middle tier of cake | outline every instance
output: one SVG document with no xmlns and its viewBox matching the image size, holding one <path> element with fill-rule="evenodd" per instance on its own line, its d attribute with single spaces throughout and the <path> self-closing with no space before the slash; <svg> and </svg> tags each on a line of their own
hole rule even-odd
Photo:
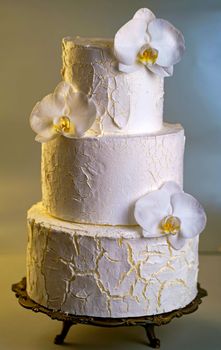
<svg viewBox="0 0 221 350">
<path fill-rule="evenodd" d="M 44 144 L 42 150 L 42 185 L 43 205 L 49 214 L 60 219 L 81 223 L 116 225 L 135 225 L 134 213 L 134 204 L 141 197 L 149 192 L 158 189 L 165 181 L 174 181 L 182 187 L 183 183 L 183 159 L 185 139 L 183 128 L 178 124 L 165 124 L 163 128 L 157 133 L 145 135 L 111 135 L 100 137 L 84 137 L 80 139 L 72 139 L 61 137 Z"/>
</svg>

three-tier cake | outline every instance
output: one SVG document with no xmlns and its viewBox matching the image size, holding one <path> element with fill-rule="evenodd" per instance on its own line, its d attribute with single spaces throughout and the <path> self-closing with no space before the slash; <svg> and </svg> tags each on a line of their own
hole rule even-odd
<svg viewBox="0 0 221 350">
<path fill-rule="evenodd" d="M 86 38 L 64 38 L 63 43 L 63 80 L 54 91 L 35 106 L 30 117 L 31 126 L 37 134 L 36 140 L 42 142 L 42 202 L 35 205 L 28 212 L 29 237 L 27 255 L 27 291 L 30 298 L 47 308 L 72 314 L 116 318 L 159 314 L 183 307 L 192 301 L 197 293 L 198 257 L 198 236 L 204 229 L 206 222 L 205 212 L 197 200 L 183 191 L 183 177 L 184 131 L 181 125 L 163 123 L 164 77 L 172 75 L 174 64 L 178 63 L 184 51 L 184 40 L 182 34 L 166 20 L 158 19 L 149 9 L 142 9 L 116 33 L 114 40 Z"/>
</svg>

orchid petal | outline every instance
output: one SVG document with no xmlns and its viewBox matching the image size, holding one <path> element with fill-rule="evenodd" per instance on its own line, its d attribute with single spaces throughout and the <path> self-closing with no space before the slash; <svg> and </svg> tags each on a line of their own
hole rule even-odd
<svg viewBox="0 0 221 350">
<path fill-rule="evenodd" d="M 119 63 L 118 68 L 120 69 L 118 70 L 124 73 L 132 73 L 140 69 L 141 69 L 141 64 L 137 64 L 137 63 L 130 65 L 124 65 L 126 64 Z"/>
<path fill-rule="evenodd" d="M 73 89 L 73 86 L 69 83 L 63 81 L 59 83 L 55 89 L 54 94 L 56 94 L 60 95 L 64 98 L 69 93 L 71 92 L 69 91 Z"/>
<path fill-rule="evenodd" d="M 138 224 L 144 229 L 146 237 L 162 237 L 162 234 L 159 229 L 159 225 L 162 219 L 167 215 L 171 214 L 170 197 L 167 191 L 161 189 L 149 193 L 141 198 L 136 202 L 135 207 L 134 216 Z"/>
<path fill-rule="evenodd" d="M 181 221 L 181 231 L 180 233 L 183 238 L 192 238 L 200 234 L 204 230 L 206 223 L 206 215 L 204 210 L 200 203 L 192 196 L 188 194 L 184 193 L 177 193 L 171 196 L 171 203 L 173 210 L 173 215 L 178 217 Z"/>
<path fill-rule="evenodd" d="M 164 68 L 165 72 L 169 75 L 166 76 L 172 76 L 174 71 L 174 67 L 172 66 L 168 66 L 170 67 L 161 67 Z"/>
<path fill-rule="evenodd" d="M 162 67 L 157 64 L 153 64 L 155 65 L 146 65 L 146 66 L 150 71 L 159 76 L 163 78 L 166 77 L 172 76 L 173 74 L 173 66 L 169 67 Z"/>
<path fill-rule="evenodd" d="M 185 50 L 185 43 L 184 38 L 181 32 L 172 25 L 172 24 L 165 20 L 161 19 L 155 19 L 149 23 L 148 27 L 148 31 L 151 37 L 150 43 L 151 47 L 158 50 L 159 54 L 157 60 L 157 64 L 163 67 L 168 67 L 172 66 L 180 61 L 183 54 Z"/>
<path fill-rule="evenodd" d="M 81 92 L 75 92 L 72 90 L 67 96 L 66 100 L 69 108 L 69 117 L 71 121 L 74 125 L 75 126 L 74 131 L 73 133 L 69 132 L 70 133 L 64 133 L 64 135 L 71 138 L 77 136 L 81 136 L 91 127 L 94 122 L 96 118 L 96 107 L 92 99 L 88 99 L 87 95 Z"/>
<path fill-rule="evenodd" d="M 55 134 L 51 134 L 51 136 L 47 137 L 45 137 L 38 135 L 35 137 L 35 141 L 42 143 L 44 143 L 54 139 L 58 136 L 57 133 Z"/>
<path fill-rule="evenodd" d="M 147 25 L 154 19 L 155 19 L 155 17 L 154 13 L 150 10 L 146 8 L 142 8 L 138 10 L 135 14 L 133 18 L 137 19 L 141 19 L 145 20 Z"/>
<path fill-rule="evenodd" d="M 183 192 L 182 188 L 175 182 L 173 181 L 169 181 L 165 183 L 164 183 L 161 188 L 163 190 L 167 191 L 170 196 L 174 195 L 172 194 Z"/>
<path fill-rule="evenodd" d="M 145 20 L 141 18 L 134 18 L 121 27 L 116 34 L 114 40 L 114 49 L 115 55 L 119 61 L 121 63 L 125 65 L 133 65 L 136 61 L 137 55 L 141 47 L 149 41 L 147 31 L 147 24 Z"/>
<path fill-rule="evenodd" d="M 168 235 L 168 238 L 169 242 L 174 249 L 179 250 L 185 245 L 186 241 L 185 237 L 184 239 L 180 234 L 173 235 L 172 234 Z"/>
<path fill-rule="evenodd" d="M 37 103 L 32 112 L 30 118 L 30 124 L 32 129 L 40 136 L 48 140 L 52 138 L 56 133 L 55 128 L 54 130 L 53 124 L 54 118 L 58 117 L 63 115 L 65 108 L 65 104 L 61 96 L 57 94 L 53 93 L 53 94 L 48 95 L 42 99 L 42 101 Z"/>
</svg>

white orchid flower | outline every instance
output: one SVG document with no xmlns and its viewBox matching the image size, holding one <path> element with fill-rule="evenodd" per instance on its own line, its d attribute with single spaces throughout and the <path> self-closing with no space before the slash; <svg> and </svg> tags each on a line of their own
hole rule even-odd
<svg viewBox="0 0 221 350">
<path fill-rule="evenodd" d="M 46 142 L 51 140 L 60 135 L 70 138 L 76 137 L 80 137 L 91 127 L 95 120 L 96 116 L 96 107 L 92 100 L 89 99 L 86 94 L 79 92 L 75 92 L 73 87 L 71 84 L 64 82 L 60 82 L 53 93 L 46 96 L 41 101 L 37 103 L 32 112 L 30 118 L 30 124 L 32 129 L 37 133 L 36 140 L 40 142 Z"/>
<path fill-rule="evenodd" d="M 119 70 L 123 72 L 128 73 L 135 71 L 143 64 L 148 69 L 154 73 L 162 77 L 171 76 L 173 73 L 173 66 L 180 61 L 185 49 L 185 44 L 183 34 L 166 20 L 156 18 L 154 14 L 149 9 L 143 8 L 136 12 L 132 19 L 119 29 L 115 36 L 114 43 L 114 49 L 115 55 L 119 62 Z"/>
<path fill-rule="evenodd" d="M 206 215 L 204 209 L 196 199 L 187 193 L 184 193 L 178 184 L 171 181 L 172 182 L 167 182 L 158 190 L 149 193 L 141 198 L 136 202 L 134 215 L 137 222 L 143 229 L 143 234 L 145 237 L 154 238 L 166 236 L 174 249 L 181 249 L 184 245 L 187 239 L 193 238 L 198 235 L 204 230 L 206 223 Z"/>
</svg>

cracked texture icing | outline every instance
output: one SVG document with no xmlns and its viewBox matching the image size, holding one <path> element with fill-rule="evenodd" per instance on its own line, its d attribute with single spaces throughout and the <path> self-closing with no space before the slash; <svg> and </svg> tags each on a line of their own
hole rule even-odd
<svg viewBox="0 0 221 350">
<path fill-rule="evenodd" d="M 171 180 L 176 182 L 182 187 L 183 175 L 184 132 L 179 124 L 167 124 L 157 133 L 149 135 L 122 135 L 84 138 L 80 139 L 69 139 L 61 137 L 42 145 L 42 183 L 43 203 L 49 214 L 62 219 L 83 223 L 118 225 L 132 225 L 136 224 L 133 213 L 136 200 L 150 191 L 157 189 L 165 182 Z"/>
<path fill-rule="evenodd" d="M 52 309 L 79 315 L 88 315 L 100 317 L 122 317 L 150 315 L 166 312 L 185 306 L 193 300 L 197 293 L 196 286 L 198 270 L 198 237 L 187 241 L 184 247 L 177 251 L 172 248 L 165 237 L 152 239 L 148 239 L 141 236 L 141 230 L 139 226 L 130 227 L 120 226 L 122 227 L 101 226 L 70 223 L 53 218 L 47 214 L 40 203 L 29 209 L 28 217 L 29 237 L 27 255 L 27 290 L 30 297 L 40 304 Z"/>
<path fill-rule="evenodd" d="M 134 215 L 135 205 L 139 208 L 139 200 L 168 183 L 173 183 L 183 191 L 183 160 L 185 141 L 184 130 L 180 124 L 163 124 L 164 82 L 163 76 L 172 75 L 174 64 L 178 62 L 184 52 L 184 38 L 169 22 L 156 18 L 149 9 L 140 9 L 131 21 L 120 29 L 113 40 L 96 38 L 66 38 L 62 40 L 63 81 L 54 92 L 37 104 L 31 115 L 32 127 L 42 144 L 42 201 L 31 208 L 28 213 L 27 282 L 27 294 L 36 302 L 50 309 L 72 314 L 102 317 L 132 317 L 159 314 L 186 306 L 194 299 L 197 293 L 198 259 L 198 236 L 193 238 L 194 228 L 199 229 L 199 220 L 190 221 L 192 232 L 187 232 L 187 239 L 175 246 L 166 233 L 153 238 L 148 237 L 159 213 L 159 223 L 165 231 L 170 231 L 176 218 L 174 235 L 183 228 L 184 222 L 174 215 L 168 219 L 168 213 L 161 215 L 162 197 L 142 207 L 141 217 L 151 219 L 149 207 L 153 210 L 153 219 L 147 229 Z M 84 115 L 91 117 L 82 133 L 75 133 L 77 122 Z M 187 222 L 193 212 L 188 204 L 188 210 L 184 212 Z M 74 104 L 72 95 L 85 97 Z M 132 72 L 131 65 L 136 67 Z M 92 114 L 89 107 L 93 106 Z"/>
<path fill-rule="evenodd" d="M 98 114 L 94 125 L 91 127 L 90 134 L 99 135 L 114 133 L 143 133 L 154 132 L 160 130 L 162 126 L 164 86 L 164 79 L 147 70 L 143 65 L 135 72 L 127 74 L 118 71 L 118 63 L 113 53 L 113 40 L 77 38 L 65 38 L 63 41 L 63 65 L 62 74 L 65 81 L 73 84 L 77 91 L 81 91 L 87 94 L 91 97 L 96 105 Z"/>
</svg>

